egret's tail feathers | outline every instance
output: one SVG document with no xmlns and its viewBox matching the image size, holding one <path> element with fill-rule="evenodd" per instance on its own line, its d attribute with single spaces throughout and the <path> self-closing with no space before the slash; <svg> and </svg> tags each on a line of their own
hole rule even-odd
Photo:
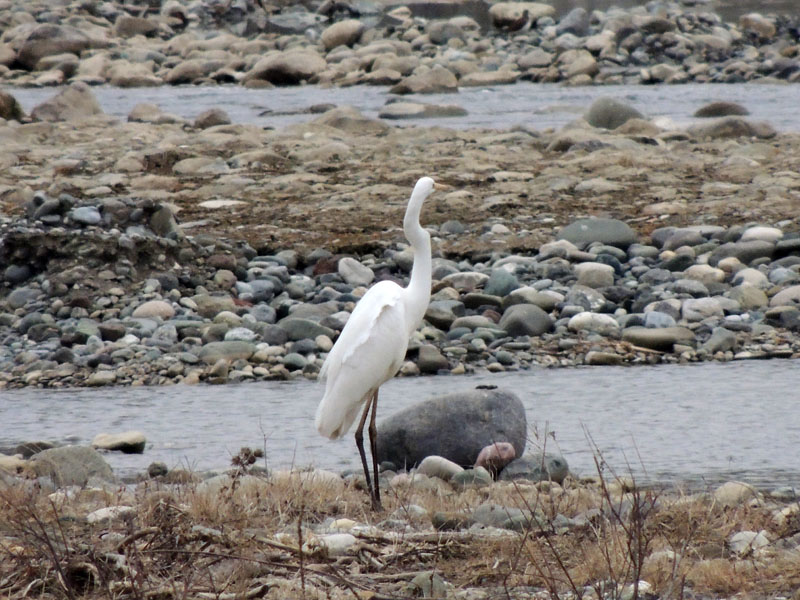
<svg viewBox="0 0 800 600">
<path fill-rule="evenodd" d="M 315 418 L 315 426 L 320 434 L 331 439 L 336 439 L 341 437 L 348 431 L 360 412 L 363 402 L 345 403 L 335 401 L 326 394 L 318 406 Z"/>
<path fill-rule="evenodd" d="M 326 411 L 326 406 L 325 397 L 318 407 L 315 418 L 315 426 L 320 434 L 330 439 L 338 439 L 343 435 L 342 426 L 342 419 L 341 415 L 336 415 L 330 414 L 330 410 Z"/>
</svg>

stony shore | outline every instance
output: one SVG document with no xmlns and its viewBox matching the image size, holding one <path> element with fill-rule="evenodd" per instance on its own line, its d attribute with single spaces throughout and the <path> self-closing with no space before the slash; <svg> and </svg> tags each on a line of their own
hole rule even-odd
<svg viewBox="0 0 800 600">
<path fill-rule="evenodd" d="M 59 6 L 6 3 L 2 78 L 15 85 L 72 84 L 25 116 L 11 94 L 1 96 L 0 205 L 2 284 L 0 291 L 0 387 L 164 384 L 314 377 L 358 297 L 377 279 L 405 280 L 411 264 L 400 227 L 405 201 L 416 178 L 429 174 L 452 189 L 429 202 L 422 219 L 434 235 L 434 293 L 425 324 L 414 336 L 403 374 L 505 370 L 541 366 L 797 357 L 800 291 L 798 137 L 746 118 L 747 108 L 726 102 L 696 109 L 712 120 L 685 130 L 646 120 L 636 108 L 604 98 L 562 131 L 541 131 L 532 126 L 504 131 L 393 127 L 391 119 L 461 110 L 417 102 L 388 102 L 383 120 L 367 118 L 346 107 L 310 106 L 308 123 L 276 131 L 231 122 L 221 107 L 190 122 L 145 103 L 134 108 L 125 122 L 104 115 L 87 84 L 141 85 L 230 82 L 253 86 L 300 83 L 394 85 L 394 93 L 494 84 L 526 79 L 574 84 L 603 82 L 792 80 L 798 75 L 796 33 L 790 17 L 746 15 L 733 25 L 697 8 L 659 2 L 627 11 L 573 11 L 557 20 L 547 5 L 526 3 L 526 22 L 512 34 L 502 15 L 523 5 L 494 4 L 483 26 L 438 4 L 435 19 L 413 16 L 424 9 L 364 8 L 360 19 L 342 19 L 340 4 L 317 13 L 236 3 L 215 14 L 210 4 L 166 2 L 161 11 L 133 16 L 114 3 Z M 276 31 L 273 22 L 304 24 L 298 31 Z M 295 78 L 298 62 L 315 67 Z"/>
<path fill-rule="evenodd" d="M 534 80 L 578 85 L 604 83 L 798 81 L 797 17 L 749 15 L 733 25 L 700 8 L 658 3 L 629 11 L 575 12 L 558 19 L 542 4 L 484 6 L 479 15 L 448 14 L 448 5 L 421 3 L 402 8 L 360 4 L 354 16 L 339 2 L 320 12 L 248 2 L 165 2 L 159 11 L 130 11 L 131 5 L 83 2 L 65 5 L 1 0 L 0 82 L 16 86 L 72 84 L 25 116 L 9 94 L 0 96 L 0 388 L 218 383 L 314 377 L 359 297 L 377 279 L 406 280 L 412 262 L 400 226 L 413 181 L 426 174 L 451 187 L 429 199 L 422 217 L 434 240 L 434 290 L 425 322 L 412 339 L 403 375 L 515 370 L 532 366 L 605 365 L 800 357 L 800 137 L 745 118 L 746 108 L 727 104 L 704 107 L 713 119 L 687 130 L 649 120 L 610 94 L 561 131 L 523 129 L 459 131 L 436 127 L 401 128 L 343 107 L 308 107 L 308 122 L 277 131 L 230 122 L 222 107 L 190 121 L 141 104 L 123 121 L 102 114 L 89 85 L 236 84 L 251 87 L 305 83 L 393 85 L 397 94 Z M 520 479 L 494 481 L 488 471 L 429 460 L 412 473 L 383 471 L 384 512 L 368 512 L 362 477 L 316 470 L 267 473 L 255 452 L 243 449 L 228 474 L 203 475 L 154 463 L 138 482 L 121 485 L 100 453 L 89 447 L 30 445 L 9 450 L 0 465 L 0 595 L 5 597 L 386 598 L 789 598 L 799 600 L 800 512 L 795 489 L 758 490 L 735 480 L 699 493 L 648 488 L 605 472 L 581 478 L 548 469 L 541 482 L 530 459 Z M 459 110 L 416 102 L 387 104 L 386 119 Z M 103 451 L 143 451 L 142 434 L 95 438 Z"/>
<path fill-rule="evenodd" d="M 50 2 L 3 0 L 0 15 L 0 82 L 21 86 L 48 86 L 80 81 L 92 85 L 107 83 L 122 87 L 232 83 L 252 87 L 314 83 L 332 85 L 392 85 L 395 92 L 457 91 L 458 87 L 510 84 L 520 80 L 584 84 L 776 81 L 800 81 L 798 46 L 799 15 L 744 14 L 736 23 L 726 23 L 703 2 L 653 2 L 636 8 L 589 12 L 579 7 L 560 17 L 549 4 L 536 2 L 458 3 L 423 0 L 406 4 L 367 0 L 351 3 L 331 0 L 301 4 L 268 4 L 251 0 L 232 2 L 151 2 L 152 8 L 112 2 L 78 2 L 54 7 Z"/>
<path fill-rule="evenodd" d="M 405 598 L 494 599 L 601 598 L 798 599 L 800 508 L 793 490 L 759 491 L 736 480 L 699 493 L 641 487 L 628 477 L 558 477 L 556 481 L 495 481 L 480 467 L 456 473 L 440 469 L 384 475 L 383 511 L 371 512 L 358 479 L 318 470 L 265 473 L 255 452 L 242 448 L 230 472 L 202 480 L 192 472 L 154 468 L 137 486 L 118 487 L 102 457 L 90 448 L 68 447 L 42 451 L 32 459 L 38 480 L 0 474 L 0 593 L 9 598 L 129 598 Z"/>
<path fill-rule="evenodd" d="M 399 128 L 342 106 L 278 132 L 228 121 L 223 110 L 212 111 L 191 124 L 150 107 L 136 106 L 126 122 L 103 115 L 86 86 L 76 83 L 37 109 L 63 120 L 22 123 L 10 119 L 1 126 L 2 258 L 0 386 L 136 385 L 314 377 L 357 300 L 374 280 L 406 280 L 412 262 L 400 226 L 411 185 L 426 173 L 452 188 L 431 197 L 421 217 L 434 236 L 434 290 L 424 325 L 414 335 L 403 374 L 508 370 L 536 364 L 550 366 L 796 357 L 800 349 L 799 135 L 777 133 L 768 125 L 729 115 L 682 131 L 644 120 L 635 108 L 604 98 L 564 130 L 457 131 L 440 128 Z"/>
</svg>

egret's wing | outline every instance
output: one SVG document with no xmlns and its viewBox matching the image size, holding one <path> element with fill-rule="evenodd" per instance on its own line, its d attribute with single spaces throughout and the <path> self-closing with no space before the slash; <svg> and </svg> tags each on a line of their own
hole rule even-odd
<svg viewBox="0 0 800 600">
<path fill-rule="evenodd" d="M 359 356 L 370 348 L 376 348 L 376 339 L 388 334 L 392 337 L 403 337 L 402 329 L 394 331 L 394 327 L 402 316 L 400 313 L 402 288 L 391 281 L 382 281 L 370 288 L 357 304 L 350 316 L 336 343 L 327 356 L 319 373 L 320 378 L 334 378 L 342 365 L 348 362 L 357 361 Z"/>
<path fill-rule="evenodd" d="M 317 410 L 316 423 L 319 432 L 329 437 L 339 437 L 348 430 L 357 416 L 368 394 L 394 375 L 402 363 L 408 344 L 405 325 L 405 317 L 401 300 L 402 288 L 391 282 L 381 282 L 369 290 L 357 305 L 322 367 L 327 377 L 325 394 Z"/>
</svg>

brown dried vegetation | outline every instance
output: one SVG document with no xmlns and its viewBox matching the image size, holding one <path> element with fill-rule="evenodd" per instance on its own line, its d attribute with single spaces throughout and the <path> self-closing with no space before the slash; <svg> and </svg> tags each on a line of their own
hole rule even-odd
<svg viewBox="0 0 800 600">
<path fill-rule="evenodd" d="M 558 484 L 503 483 L 456 492 L 446 487 L 391 487 L 385 495 L 385 514 L 371 514 L 365 493 L 355 485 L 294 475 L 266 479 L 248 474 L 252 463 L 244 456 L 225 485 L 210 487 L 143 482 L 132 490 L 105 491 L 88 489 L 47 494 L 25 481 L 0 488 L 0 593 L 3 597 L 76 598 L 401 598 L 409 596 L 408 581 L 421 572 L 434 571 L 452 585 L 449 595 L 463 598 L 572 597 L 622 597 L 703 598 L 737 595 L 746 599 L 792 594 L 800 584 L 799 518 L 774 519 L 780 504 L 751 503 L 727 508 L 715 502 L 711 494 L 684 495 L 679 492 L 640 488 L 631 480 L 595 478 Z M 479 529 L 438 531 L 410 508 L 414 503 L 432 514 L 437 511 L 466 512 L 486 502 L 522 509 L 530 520 L 518 531 Z M 316 530 L 328 517 L 352 519 L 363 526 L 351 530 L 357 541 L 344 555 L 328 556 L 315 541 Z M 742 557 L 731 553 L 726 542 L 734 532 L 766 530 L 772 542 L 766 549 Z M 86 516 L 101 507 L 130 506 L 133 511 L 93 522 Z M 406 521 L 407 528 L 394 531 L 387 518 Z M 648 582 L 649 590 L 630 587 L 641 580 Z"/>
</svg>

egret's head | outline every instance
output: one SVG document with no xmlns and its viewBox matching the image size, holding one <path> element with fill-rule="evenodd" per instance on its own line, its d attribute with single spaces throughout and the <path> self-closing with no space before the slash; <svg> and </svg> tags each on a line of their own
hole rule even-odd
<svg viewBox="0 0 800 600">
<path fill-rule="evenodd" d="M 423 199 L 428 197 L 433 190 L 435 185 L 434 180 L 430 177 L 421 177 L 417 182 L 412 193 L 412 195 L 419 197 Z"/>
<path fill-rule="evenodd" d="M 434 190 L 439 190 L 441 191 L 450 189 L 449 186 L 435 182 L 431 177 L 426 176 L 419 179 L 416 184 L 411 196 L 425 200 Z"/>
</svg>

